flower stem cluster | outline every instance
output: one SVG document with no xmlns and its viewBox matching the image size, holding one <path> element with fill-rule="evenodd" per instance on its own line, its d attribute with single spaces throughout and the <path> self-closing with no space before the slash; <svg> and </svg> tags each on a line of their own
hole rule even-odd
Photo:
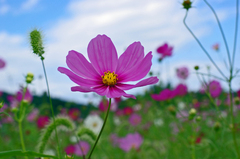
<svg viewBox="0 0 240 159">
<path fill-rule="evenodd" d="M 26 76 L 26 83 L 29 84 L 33 81 L 34 77 L 34 76 L 32 73 L 28 73 Z"/>
<path fill-rule="evenodd" d="M 192 7 L 192 2 L 189 0 L 184 0 L 182 4 L 184 9 L 188 10 L 189 9 Z"/>
</svg>

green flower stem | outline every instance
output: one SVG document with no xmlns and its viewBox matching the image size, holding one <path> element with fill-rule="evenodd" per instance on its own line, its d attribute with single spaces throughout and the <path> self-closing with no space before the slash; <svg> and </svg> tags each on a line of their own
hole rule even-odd
<svg viewBox="0 0 240 159">
<path fill-rule="evenodd" d="M 236 0 L 236 18 L 235 27 L 234 42 L 233 50 L 232 61 L 232 66 L 230 67 L 234 68 L 234 62 L 236 49 L 236 45 L 238 32 L 238 20 L 239 6 L 239 2 L 240 1 Z"/>
<path fill-rule="evenodd" d="M 106 116 L 105 117 L 104 122 L 99 134 L 93 147 L 88 158 L 89 159 L 90 159 L 93 152 L 96 146 L 101 135 L 107 121 L 108 116 L 111 104 L 111 97 L 109 100 L 109 104 Z"/>
<path fill-rule="evenodd" d="M 231 80 L 229 80 L 229 88 L 230 102 L 230 108 L 231 122 L 233 127 L 232 130 L 232 135 L 234 143 L 235 148 L 239 159 L 240 159 L 240 154 L 238 145 L 236 139 L 236 132 L 235 127 L 234 123 L 235 125 L 235 120 L 233 114 L 233 108 L 232 95 Z"/>
<path fill-rule="evenodd" d="M 195 145 L 196 137 L 195 128 L 196 130 L 195 125 L 193 120 L 192 122 L 193 133 L 192 131 L 193 140 L 192 138 L 191 141 L 192 139 L 191 144 L 191 149 L 192 155 L 192 159 L 193 159 L 197 158 L 195 156 Z"/>
<path fill-rule="evenodd" d="M 18 123 L 19 127 L 19 131 L 20 139 L 22 147 L 23 152 L 26 152 L 26 150 L 23 137 L 22 128 L 22 121 L 19 121 Z M 28 159 L 27 155 L 26 157 L 25 155 L 25 159 Z"/>
<path fill-rule="evenodd" d="M 50 94 L 48 81 L 46 72 L 44 62 L 42 57 L 41 59 L 43 68 L 46 81 L 47 89 L 49 97 L 50 104 L 52 115 L 53 120 L 54 124 L 55 132 L 56 136 L 57 146 L 58 157 L 61 158 L 60 153 L 60 148 L 59 143 L 58 136 L 55 124 L 55 118 L 53 109 L 52 102 Z"/>
<path fill-rule="evenodd" d="M 232 70 L 231 64 L 232 64 L 229 50 L 228 46 L 224 33 L 221 25 L 217 15 L 215 11 L 211 5 L 205 0 L 204 1 L 209 7 L 212 11 L 216 19 L 220 30 L 224 41 L 227 52 L 229 62 L 230 70 Z"/>
<path fill-rule="evenodd" d="M 188 26 L 187 27 L 186 20 L 188 12 L 187 10 L 183 21 L 183 22 L 185 26 L 195 39 L 201 48 L 213 64 L 217 69 L 222 76 L 227 80 L 227 78 L 216 64 L 213 60 L 209 54 L 198 39 Z"/>
</svg>

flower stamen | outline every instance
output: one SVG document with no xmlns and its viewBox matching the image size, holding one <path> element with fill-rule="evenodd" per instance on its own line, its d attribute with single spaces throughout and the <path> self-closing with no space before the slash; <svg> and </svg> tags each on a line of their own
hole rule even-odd
<svg viewBox="0 0 240 159">
<path fill-rule="evenodd" d="M 118 75 L 114 73 L 114 70 L 113 72 L 107 71 L 103 73 L 105 74 L 101 76 L 102 80 L 103 83 L 108 86 L 112 86 L 116 84 L 118 79 L 117 77 Z"/>
</svg>

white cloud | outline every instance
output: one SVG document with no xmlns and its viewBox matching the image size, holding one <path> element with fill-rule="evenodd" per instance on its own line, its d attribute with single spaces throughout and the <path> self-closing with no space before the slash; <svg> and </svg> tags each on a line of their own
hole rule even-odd
<svg viewBox="0 0 240 159">
<path fill-rule="evenodd" d="M 38 4 L 39 0 L 26 0 L 23 4 L 22 2 L 21 9 L 19 10 L 23 10 L 23 11 L 32 9 L 34 7 Z"/>
</svg>

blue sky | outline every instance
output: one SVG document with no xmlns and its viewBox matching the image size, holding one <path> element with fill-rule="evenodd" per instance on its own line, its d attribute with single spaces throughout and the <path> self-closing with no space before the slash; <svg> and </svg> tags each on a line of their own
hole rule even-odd
<svg viewBox="0 0 240 159">
<path fill-rule="evenodd" d="M 0 90 L 7 91 L 13 93 L 17 91 L 24 80 L 23 76 L 28 72 L 33 72 L 36 77 L 34 83 L 30 87 L 35 93 L 40 94 L 46 89 L 44 80 L 38 78 L 43 72 L 40 59 L 32 54 L 28 36 L 30 31 L 35 28 L 39 28 L 44 35 L 45 59 L 51 92 L 52 96 L 84 103 L 91 101 L 85 97 L 83 93 L 70 92 L 70 87 L 76 85 L 64 75 L 57 72 L 57 67 L 62 66 L 66 66 L 65 59 L 69 50 L 75 50 L 87 56 L 87 46 L 90 40 L 98 34 L 105 34 L 111 38 L 120 56 L 126 47 L 135 41 L 140 41 L 145 49 L 145 53 L 152 51 L 154 55 L 152 61 L 153 62 L 152 71 L 156 74 L 160 72 L 160 78 L 165 82 L 170 80 L 173 85 L 177 85 L 181 81 L 176 78 L 175 70 L 177 67 L 186 66 L 193 72 L 193 66 L 199 65 L 202 72 L 206 72 L 206 65 L 210 65 L 212 74 L 220 75 L 211 64 L 207 57 L 184 26 L 182 21 L 186 12 L 181 5 L 181 1 L 169 0 L 123 0 L 119 1 L 109 0 L 56 0 L 50 1 L 42 0 L 0 0 L 0 58 L 2 58 L 7 62 L 7 66 L 4 70 L 0 70 Z M 226 52 L 222 38 L 215 19 L 211 11 L 202 0 L 195 0 L 193 3 L 194 8 L 190 9 L 187 22 L 190 27 L 199 38 L 205 47 L 222 70 L 227 73 L 225 68 L 217 53 L 211 48 L 213 44 L 220 43 L 220 51 L 225 59 Z M 232 52 L 235 19 L 235 1 L 223 0 L 211 0 L 210 3 L 214 8 L 218 15 L 226 35 L 230 49 Z M 174 47 L 173 56 L 164 60 L 160 65 L 158 62 L 158 56 L 155 51 L 157 47 L 164 43 L 165 41 Z M 200 89 L 200 84 L 195 75 L 192 73 L 186 83 L 192 91 Z M 149 87 L 133 89 L 127 93 L 135 93 L 142 92 Z M 240 88 L 240 83 L 236 79 L 233 83 L 235 90 Z M 236 59 L 240 57 L 240 47 L 238 41 L 237 46 Z M 236 60 L 235 66 L 240 69 L 240 63 Z M 88 96 L 92 97 L 93 93 Z"/>
</svg>

